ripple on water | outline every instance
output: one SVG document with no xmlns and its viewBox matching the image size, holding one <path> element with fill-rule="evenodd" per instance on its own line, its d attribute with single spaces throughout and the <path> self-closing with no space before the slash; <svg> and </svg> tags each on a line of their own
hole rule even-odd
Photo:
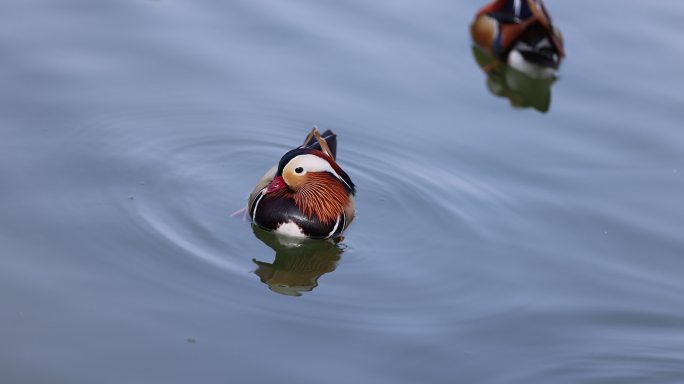
<svg viewBox="0 0 684 384">
<path fill-rule="evenodd" d="M 486 238 L 486 232 L 477 219 L 483 210 L 508 207 L 505 197 L 493 188 L 453 172 L 446 164 L 430 163 L 398 142 L 374 136 L 373 131 L 358 126 L 351 132 L 342 121 L 326 126 L 340 133 L 339 160 L 358 186 L 357 204 L 358 216 L 341 247 L 339 266 L 328 271 L 315 283 L 316 291 L 305 295 L 308 304 L 304 308 L 272 295 L 264 300 L 262 293 L 267 292 L 252 272 L 265 270 L 265 264 L 254 265 L 252 258 L 269 264 L 274 252 L 254 237 L 249 224 L 230 217 L 231 213 L 244 206 L 246 195 L 257 180 L 286 151 L 300 142 L 308 130 L 307 124 L 288 117 L 211 114 L 167 115 L 142 113 L 97 122 L 97 128 L 74 133 L 75 138 L 88 142 L 97 141 L 96 148 L 134 174 L 125 186 L 120 186 L 109 191 L 120 203 L 121 209 L 150 237 L 149 241 L 166 244 L 187 260 L 163 258 L 157 261 L 176 268 L 179 275 L 192 273 L 187 263 L 219 271 L 223 278 L 216 286 L 207 275 L 197 275 L 193 289 L 213 300 L 238 302 L 295 320 L 358 327 L 394 327 L 415 329 L 427 325 L 437 326 L 500 315 L 521 304 L 502 305 L 495 295 L 502 287 L 493 285 L 485 289 L 468 273 L 478 266 L 468 261 L 477 256 L 479 242 Z M 143 138 L 137 128 L 144 125 L 158 128 L 146 130 Z M 168 125 L 194 127 L 189 129 L 165 129 Z M 458 306 L 471 308 L 468 312 L 453 311 Z M 231 284 L 230 295 L 221 284 Z M 382 151 L 374 144 L 383 143 Z"/>
<path fill-rule="evenodd" d="M 341 132 L 339 161 L 358 186 L 357 203 L 358 218 L 348 231 L 339 269 L 323 277 L 316 294 L 309 296 L 308 300 L 317 304 L 305 313 L 309 320 L 358 327 L 395 327 L 416 329 L 423 326 L 455 321 L 468 321 L 486 316 L 494 316 L 510 310 L 510 306 L 501 306 L 495 295 L 500 286 L 472 289 L 480 284 L 465 272 L 438 265 L 445 255 L 456 260 L 461 257 L 471 258 L 475 248 L 472 244 L 481 240 L 484 232 L 472 221 L 479 213 L 470 210 L 490 209 L 495 206 L 506 207 L 507 202 L 500 193 L 434 165 L 430 165 L 400 146 L 373 136 L 363 129 L 344 136 L 344 130 L 333 128 Z M 294 319 L 302 317 L 302 308 L 283 306 L 278 309 L 279 317 L 288 314 Z M 477 304 L 478 309 L 467 313 L 454 311 L 457 306 L 473 306 Z M 384 144 L 382 151 L 371 144 L 379 142 Z M 439 180 L 426 175 L 441 175 Z M 511 303 L 512 308 L 521 303 Z M 447 311 L 451 316 L 443 317 Z"/>
<path fill-rule="evenodd" d="M 167 243 L 195 261 L 208 264 L 244 276 L 245 263 L 230 255 L 240 250 L 240 241 L 245 237 L 229 233 L 236 225 L 229 215 L 243 206 L 246 197 L 245 186 L 256 181 L 262 169 L 256 170 L 259 165 L 257 158 L 263 153 L 278 153 L 279 134 L 260 134 L 269 124 L 252 124 L 245 122 L 248 117 L 234 124 L 245 125 L 251 129 L 235 129 L 231 127 L 230 116 L 215 117 L 210 114 L 183 114 L 143 112 L 118 116 L 114 115 L 103 117 L 72 133 L 68 140 L 78 143 L 123 169 L 125 185 L 117 185 L 104 192 L 121 203 L 121 210 L 150 235 L 150 239 Z M 191 127 L 195 129 L 165 128 L 173 125 Z M 154 127 L 141 134 L 139 126 Z"/>
</svg>

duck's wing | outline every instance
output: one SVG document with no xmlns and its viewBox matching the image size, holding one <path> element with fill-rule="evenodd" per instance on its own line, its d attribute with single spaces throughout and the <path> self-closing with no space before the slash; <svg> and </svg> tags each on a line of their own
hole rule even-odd
<svg viewBox="0 0 684 384">
<path fill-rule="evenodd" d="M 256 185 L 252 192 L 250 194 L 248 199 L 247 208 L 249 210 L 254 202 L 254 201 L 261 190 L 267 186 L 272 181 L 276 174 L 277 170 L 277 165 L 275 165 L 265 173 Z"/>
<path fill-rule="evenodd" d="M 345 225 L 344 223 L 343 232 L 349 226 L 355 217 L 355 207 L 354 196 L 350 196 L 349 202 L 348 203 L 345 207 L 344 211 L 345 217 Z"/>
</svg>

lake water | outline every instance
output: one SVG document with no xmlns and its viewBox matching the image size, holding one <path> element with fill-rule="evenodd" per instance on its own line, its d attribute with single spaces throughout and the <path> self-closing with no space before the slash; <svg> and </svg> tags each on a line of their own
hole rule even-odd
<svg viewBox="0 0 684 384">
<path fill-rule="evenodd" d="M 680 1 L 546 1 L 564 35 L 568 55 L 553 86 L 548 112 L 512 107 L 509 99 L 492 95 L 472 53 L 468 26 L 481 1 L 194 1 L 172 0 L 67 1 L 5 0 L 0 8 L 0 303 L 0 383 L 683 383 L 684 377 L 684 99 L 682 88 L 684 3 Z M 313 125 L 339 133 L 338 160 L 358 186 L 357 218 L 340 244 L 311 243 L 295 252 L 234 216 L 258 178 L 290 148 L 299 145 Z"/>
</svg>

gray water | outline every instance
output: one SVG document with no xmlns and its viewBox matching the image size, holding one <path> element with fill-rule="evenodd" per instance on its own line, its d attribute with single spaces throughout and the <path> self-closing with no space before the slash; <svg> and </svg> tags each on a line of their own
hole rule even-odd
<svg viewBox="0 0 684 384">
<path fill-rule="evenodd" d="M 552 88 L 548 112 L 512 107 L 508 99 L 492 95 L 472 53 L 467 27 L 482 1 L 349 1 L 5 0 L 0 7 L 0 383 L 680 383 L 684 381 L 684 98 L 682 88 L 684 3 L 677 1 L 546 1 L 564 35 L 568 55 Z M 338 161 L 358 186 L 357 218 L 340 244 L 308 244 L 298 255 L 231 214 L 242 207 L 256 180 L 289 149 L 299 144 L 313 125 L 339 133 Z"/>
</svg>

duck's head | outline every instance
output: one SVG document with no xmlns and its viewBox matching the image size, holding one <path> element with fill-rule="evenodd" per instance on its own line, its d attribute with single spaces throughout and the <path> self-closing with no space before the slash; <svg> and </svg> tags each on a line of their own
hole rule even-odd
<svg viewBox="0 0 684 384">
<path fill-rule="evenodd" d="M 275 177 L 267 188 L 267 193 L 271 193 L 283 190 L 287 188 L 292 192 L 297 193 L 317 185 L 323 185 L 332 188 L 340 188 L 350 194 L 355 194 L 355 186 L 349 177 L 330 156 L 321 151 L 305 148 L 297 148 L 286 153 L 280 160 Z"/>
<path fill-rule="evenodd" d="M 280 160 L 275 177 L 266 188 L 266 194 L 282 194 L 293 198 L 302 211 L 310 217 L 315 214 L 324 222 L 335 220 L 349 202 L 351 196 L 355 195 L 355 186 L 348 175 L 340 167 L 331 156 L 321 151 L 308 148 L 297 148 L 286 153 Z"/>
</svg>

